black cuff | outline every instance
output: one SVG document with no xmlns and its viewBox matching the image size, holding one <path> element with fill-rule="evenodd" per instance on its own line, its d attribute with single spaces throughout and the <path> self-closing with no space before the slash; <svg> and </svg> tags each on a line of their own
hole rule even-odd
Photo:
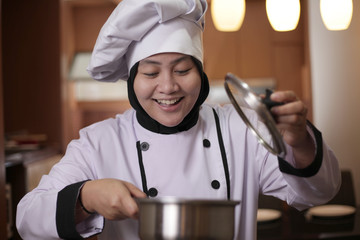
<svg viewBox="0 0 360 240">
<path fill-rule="evenodd" d="M 315 175 L 319 170 L 322 164 L 323 154 L 323 146 L 322 135 L 320 131 L 309 121 L 307 121 L 307 123 L 312 130 L 313 131 L 316 143 L 317 149 L 315 157 L 313 161 L 308 167 L 301 169 L 295 168 L 282 158 L 278 157 L 280 171 L 284 173 L 285 173 L 301 177 L 310 177 Z"/>
<path fill-rule="evenodd" d="M 60 238 L 65 239 L 83 239 L 76 229 L 75 218 L 75 209 L 78 196 L 80 188 L 87 180 L 80 182 L 69 185 L 62 189 L 58 194 L 57 200 L 56 215 L 56 225 L 58 234 Z"/>
</svg>

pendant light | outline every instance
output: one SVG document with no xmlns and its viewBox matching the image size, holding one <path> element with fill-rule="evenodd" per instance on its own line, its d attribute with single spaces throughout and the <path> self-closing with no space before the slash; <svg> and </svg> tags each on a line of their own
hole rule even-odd
<svg viewBox="0 0 360 240">
<path fill-rule="evenodd" d="M 284 31 L 290 31 L 294 30 L 297 26 L 299 21 L 300 15 L 300 0 L 266 0 L 266 10 L 269 21 L 271 25 L 274 30 L 283 32 Z"/>
<path fill-rule="evenodd" d="M 350 24 L 352 18 L 353 10 L 353 1 L 351 0 L 320 0 L 320 10 L 322 19 L 327 29 L 333 31 L 344 30 L 348 28 Z"/>
<path fill-rule="evenodd" d="M 214 24 L 217 30 L 226 32 L 237 31 L 239 30 L 243 22 L 245 14 L 245 0 L 211 0 L 211 13 Z"/>
</svg>

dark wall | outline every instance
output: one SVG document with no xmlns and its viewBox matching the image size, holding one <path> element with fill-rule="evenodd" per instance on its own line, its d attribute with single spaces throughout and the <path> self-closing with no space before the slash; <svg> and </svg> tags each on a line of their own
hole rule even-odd
<svg viewBox="0 0 360 240">
<path fill-rule="evenodd" d="M 2 23 L 3 33 L 2 37 L 3 61 L 3 85 L 4 107 L 4 121 L 5 133 L 8 133 L 21 130 L 26 130 L 30 133 L 35 134 L 47 134 L 49 143 L 59 145 L 61 141 L 61 94 L 60 71 L 60 33 L 59 0 L 2 0 Z"/>
</svg>

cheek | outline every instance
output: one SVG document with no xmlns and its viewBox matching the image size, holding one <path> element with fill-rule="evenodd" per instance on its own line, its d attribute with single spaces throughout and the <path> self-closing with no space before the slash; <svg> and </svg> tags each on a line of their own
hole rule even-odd
<svg viewBox="0 0 360 240">
<path fill-rule="evenodd" d="M 139 100 L 148 97 L 150 90 L 149 92 L 149 88 L 144 82 L 144 81 L 135 78 L 134 83 L 134 90 L 135 94 L 138 99 Z"/>
<path fill-rule="evenodd" d="M 189 86 L 189 92 L 191 92 L 191 94 L 197 97 L 198 95 L 199 97 L 201 86 L 201 81 L 199 78 L 199 80 L 190 85 Z"/>
</svg>

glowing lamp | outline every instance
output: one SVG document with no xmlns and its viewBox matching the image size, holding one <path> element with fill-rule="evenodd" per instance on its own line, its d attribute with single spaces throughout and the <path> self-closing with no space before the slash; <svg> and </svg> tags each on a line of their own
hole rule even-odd
<svg viewBox="0 0 360 240">
<path fill-rule="evenodd" d="M 220 31 L 228 32 L 237 31 L 239 30 L 243 22 L 245 14 L 245 0 L 211 0 L 211 13 L 214 24 L 216 29 Z"/>
<path fill-rule="evenodd" d="M 328 30 L 336 31 L 340 30 L 344 30 L 348 28 L 351 22 L 353 11 L 353 1 L 351 0 L 320 0 L 320 10 L 322 19 L 325 26 Z"/>
<path fill-rule="evenodd" d="M 297 28 L 300 16 L 300 0 L 266 0 L 266 10 L 269 21 L 273 29 L 280 32 L 287 31 L 291 31 Z"/>
</svg>

